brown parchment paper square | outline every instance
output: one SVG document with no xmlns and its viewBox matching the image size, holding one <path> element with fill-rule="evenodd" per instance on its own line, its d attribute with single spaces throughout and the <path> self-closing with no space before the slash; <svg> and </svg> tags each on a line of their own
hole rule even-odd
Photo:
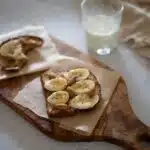
<svg viewBox="0 0 150 150">
<path fill-rule="evenodd" d="M 87 62 L 85 62 L 75 59 L 72 58 L 68 59 L 64 58 L 66 59 L 61 58 L 61 59 L 56 61 L 55 63 L 50 65 L 50 69 L 54 71 L 65 71 L 78 67 L 85 67 L 89 69 L 97 78 L 98 82 L 101 84 L 102 92 L 102 99 L 98 106 L 94 109 L 90 111 L 85 113 L 81 113 L 71 117 L 66 118 L 59 118 L 53 117 L 49 118 L 49 119 L 54 121 L 60 124 L 61 127 L 71 131 L 79 133 L 79 134 L 90 135 L 93 131 L 95 127 L 103 112 L 111 98 L 111 96 L 117 84 L 118 80 L 120 76 L 118 73 L 101 68 L 92 66 L 92 65 Z M 26 85 L 17 95 L 14 99 L 15 102 L 27 108 L 28 108 L 38 115 L 47 119 L 48 119 L 47 112 L 46 113 L 45 101 L 42 87 L 39 76 L 33 80 Z"/>
</svg>

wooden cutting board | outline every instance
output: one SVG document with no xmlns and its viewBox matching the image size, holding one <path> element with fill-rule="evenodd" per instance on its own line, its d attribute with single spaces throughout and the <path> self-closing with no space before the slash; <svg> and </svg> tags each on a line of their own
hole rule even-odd
<svg viewBox="0 0 150 150">
<path fill-rule="evenodd" d="M 35 74 L 29 75 L 15 78 L 1 81 L 0 86 L 0 100 L 9 106 L 24 118 L 38 129 L 48 136 L 57 140 L 66 141 L 105 141 L 110 142 L 123 147 L 127 149 L 140 150 L 142 149 L 141 144 L 142 141 L 150 140 L 150 128 L 145 125 L 137 118 L 133 112 L 129 103 L 129 99 L 127 93 L 127 89 L 124 79 L 120 78 L 116 88 L 112 96 L 110 103 L 106 107 L 105 111 L 99 121 L 92 135 L 88 136 L 78 134 L 74 132 L 68 131 L 60 127 L 58 123 L 44 119 L 36 115 L 28 109 L 14 103 L 12 100 L 17 93 L 19 89 L 20 89 L 28 83 L 29 83 L 34 79 L 40 75 L 40 72 Z M 64 55 L 69 56 L 75 57 L 84 61 L 88 61 L 91 64 L 96 66 L 105 68 L 111 70 L 110 68 L 91 57 L 78 51 L 74 48 L 54 38 L 51 38 L 56 45 L 59 52 Z"/>
</svg>

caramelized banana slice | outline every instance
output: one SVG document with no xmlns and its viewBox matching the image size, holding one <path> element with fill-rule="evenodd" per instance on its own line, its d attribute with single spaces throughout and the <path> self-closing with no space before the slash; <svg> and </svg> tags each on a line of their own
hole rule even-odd
<svg viewBox="0 0 150 150">
<path fill-rule="evenodd" d="M 74 69 L 69 72 L 69 76 L 73 77 L 74 78 L 75 77 L 77 81 L 87 79 L 89 75 L 90 74 L 88 69 L 84 68 L 76 68 L 78 69 Z"/>
<path fill-rule="evenodd" d="M 47 71 L 42 75 L 42 79 L 44 83 L 45 83 L 50 80 L 57 77 L 57 74 L 56 74 L 50 70 Z"/>
<path fill-rule="evenodd" d="M 54 106 L 56 109 L 62 110 L 66 110 L 68 107 L 68 105 L 63 103 L 59 103 Z"/>
<path fill-rule="evenodd" d="M 81 80 L 73 84 L 69 87 L 67 88 L 70 92 L 71 91 L 76 94 L 76 95 L 85 93 L 89 93 L 93 91 L 95 87 L 95 82 L 91 80 Z"/>
<path fill-rule="evenodd" d="M 90 73 L 88 69 L 84 68 L 77 68 L 72 70 L 71 69 L 68 73 L 64 73 L 64 75 L 67 79 L 71 80 L 75 79 L 77 81 L 87 79 Z"/>
<path fill-rule="evenodd" d="M 56 78 L 46 81 L 44 85 L 45 88 L 50 91 L 57 91 L 64 90 L 66 88 L 67 84 L 67 80 L 64 78 L 60 77 L 56 77 Z"/>
<path fill-rule="evenodd" d="M 71 100 L 70 99 L 69 105 L 73 108 L 82 110 L 89 109 L 93 108 L 99 101 L 99 96 L 97 95 L 93 95 L 95 96 L 91 97 L 87 94 L 80 94 L 78 95 Z"/>
<path fill-rule="evenodd" d="M 66 106 L 65 104 L 67 103 L 69 99 L 69 95 L 68 92 L 64 91 L 57 91 L 59 92 L 55 92 L 50 95 L 47 99 L 48 103 L 52 105 L 54 105 L 58 107 L 63 106 L 65 105 Z"/>
</svg>

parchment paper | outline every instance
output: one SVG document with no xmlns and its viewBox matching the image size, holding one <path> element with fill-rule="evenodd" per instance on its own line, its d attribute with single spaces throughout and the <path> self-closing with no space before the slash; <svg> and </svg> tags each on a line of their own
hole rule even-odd
<svg viewBox="0 0 150 150">
<path fill-rule="evenodd" d="M 52 55 L 56 55 L 59 53 L 57 53 L 55 45 L 51 40 L 46 30 L 43 26 L 27 26 L 23 28 L 18 30 L 13 31 L 9 33 L 4 34 L 0 36 L 0 43 L 1 43 L 6 40 L 10 38 L 11 38 L 23 35 L 28 35 L 37 36 L 43 39 L 44 43 L 42 47 L 42 48 L 39 49 L 34 51 L 31 51 L 29 55 L 28 53 L 29 59 L 28 64 L 24 67 L 18 72 L 12 73 L 8 73 L 1 71 L 0 72 L 0 80 L 14 77 L 23 75 L 30 74 L 35 72 L 44 70 L 48 68 L 49 64 L 49 63 L 52 59 L 50 58 L 54 56 Z"/>
<path fill-rule="evenodd" d="M 117 84 L 118 80 L 120 76 L 118 73 L 101 68 L 92 66 L 92 65 L 87 62 L 84 62 L 77 59 L 72 59 L 74 58 L 67 59 L 63 56 L 59 56 L 61 57 L 49 66 L 54 71 L 58 70 L 61 71 L 65 71 L 72 68 L 77 67 L 85 67 L 89 69 L 97 78 L 97 79 L 101 86 L 102 93 L 102 99 L 98 106 L 94 109 L 86 113 L 81 113 L 71 117 L 65 118 L 48 118 L 60 124 L 60 126 L 68 130 L 69 130 L 82 134 L 86 135 L 90 135 L 93 131 L 105 108 L 108 103 Z M 38 115 L 47 119 L 48 119 L 47 113 L 46 112 L 45 101 L 43 91 L 40 80 L 39 76 L 31 82 L 26 85 L 17 95 L 14 99 L 15 102 L 27 108 L 28 108 Z"/>
</svg>

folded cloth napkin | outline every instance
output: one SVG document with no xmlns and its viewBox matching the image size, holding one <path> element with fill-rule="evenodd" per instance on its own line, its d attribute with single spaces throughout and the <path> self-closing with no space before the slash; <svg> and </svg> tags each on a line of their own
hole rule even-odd
<svg viewBox="0 0 150 150">
<path fill-rule="evenodd" d="M 136 52 L 137 52 L 141 55 L 146 57 L 150 57 L 150 28 L 149 30 L 150 24 L 150 18 L 148 13 L 142 9 L 132 4 L 126 3 L 125 4 L 125 8 L 123 16 L 123 19 L 121 27 L 120 36 L 121 40 L 127 44 Z"/>
<path fill-rule="evenodd" d="M 14 37 L 27 35 L 40 37 L 44 41 L 43 45 L 40 49 L 33 51 L 32 50 L 28 56 L 29 57 L 28 64 L 25 65 L 20 71 L 11 73 L 7 73 L 1 70 L 0 71 L 0 80 L 14 77 L 28 74 L 47 69 L 49 66 L 49 64 L 55 57 L 52 56 L 58 55 L 55 45 L 51 40 L 46 30 L 43 26 L 26 26 L 22 28 L 2 35 L 0 35 L 0 43 Z"/>
<path fill-rule="evenodd" d="M 122 0 L 125 2 L 136 4 L 138 3 L 137 0 Z"/>
<path fill-rule="evenodd" d="M 141 4 L 144 5 L 142 4 L 146 4 L 150 3 L 150 0 L 122 0 L 125 2 L 136 4 L 140 6 Z"/>
</svg>

